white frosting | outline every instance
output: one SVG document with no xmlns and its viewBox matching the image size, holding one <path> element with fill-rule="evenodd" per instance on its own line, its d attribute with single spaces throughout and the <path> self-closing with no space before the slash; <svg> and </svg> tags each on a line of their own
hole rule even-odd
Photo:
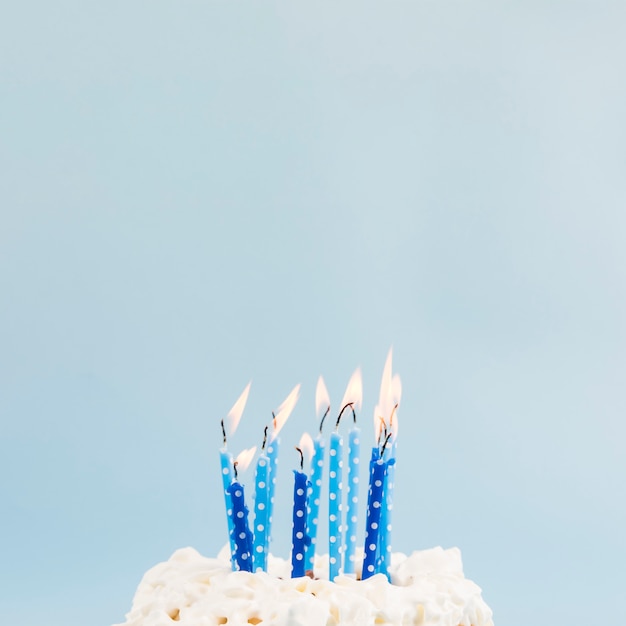
<svg viewBox="0 0 626 626">
<path fill-rule="evenodd" d="M 328 557 L 316 557 L 315 574 L 319 579 L 304 578 L 290 579 L 290 562 L 269 555 L 268 573 L 231 572 L 227 548 L 222 550 L 216 559 L 203 557 L 191 547 L 177 550 L 168 561 L 156 565 L 145 574 L 136 592 L 131 610 L 126 616 L 125 626 L 173 626 L 177 622 L 182 626 L 215 626 L 222 623 L 231 626 L 247 626 L 254 623 L 263 626 L 364 626 L 372 625 L 423 626 L 493 626 L 492 611 L 481 598 L 481 589 L 473 582 L 464 578 L 459 548 L 443 549 L 439 547 L 417 552 L 409 556 L 398 553 L 393 555 L 390 570 L 392 585 L 381 573 L 363 581 L 340 575 L 333 584 L 327 580 Z M 359 567 L 362 563 L 362 553 L 357 555 Z"/>
</svg>

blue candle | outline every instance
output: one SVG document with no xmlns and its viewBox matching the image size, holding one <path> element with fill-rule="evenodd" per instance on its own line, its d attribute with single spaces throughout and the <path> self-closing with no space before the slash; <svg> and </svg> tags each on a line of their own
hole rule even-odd
<svg viewBox="0 0 626 626">
<path fill-rule="evenodd" d="M 340 573 L 341 567 L 342 541 L 342 527 L 341 523 L 342 513 L 342 452 L 343 446 L 341 437 L 338 432 L 333 432 L 330 437 L 329 482 L 329 578 L 331 582 Z"/>
<path fill-rule="evenodd" d="M 318 434 L 314 441 L 314 452 L 311 463 L 311 479 L 309 483 L 308 498 L 307 533 L 310 539 L 309 543 L 306 550 L 306 571 L 313 571 L 319 514 L 324 461 L 325 443 L 321 435 L 322 434 Z"/>
<path fill-rule="evenodd" d="M 330 410 L 330 405 L 321 420 L 319 433 L 313 442 L 313 457 L 311 460 L 311 480 L 309 483 L 309 502 L 306 526 L 307 533 L 311 541 L 308 545 L 306 551 L 306 562 L 305 571 L 313 571 L 315 556 L 315 546 L 317 542 L 317 527 L 319 518 L 320 506 L 320 502 L 322 491 L 322 476 L 324 468 L 324 451 L 325 445 L 322 436 L 322 428 L 324 421 Z M 324 385 L 321 375 L 318 384 L 318 394 L 319 396 L 320 382 Z M 328 393 L 323 386 L 327 399 Z"/>
<path fill-rule="evenodd" d="M 233 570 L 236 570 L 235 555 L 235 547 L 234 526 L 232 516 L 232 502 L 228 491 L 233 479 L 233 456 L 227 451 L 226 446 L 220 450 L 220 458 L 224 497 L 225 501 L 226 517 L 227 521 L 230 546 L 231 562 Z M 224 428 L 223 421 L 222 428 Z"/>
<path fill-rule="evenodd" d="M 359 477 L 360 436 L 360 432 L 355 423 L 349 433 L 348 499 L 347 510 L 346 533 L 346 550 L 344 564 L 344 572 L 347 574 L 355 574 L 355 558 L 358 506 Z"/>
<path fill-rule="evenodd" d="M 223 438 L 223 447 L 220 451 L 220 458 L 226 514 L 230 546 L 231 560 L 233 570 L 236 570 L 235 553 L 235 541 L 234 528 L 232 516 L 232 503 L 228 490 L 233 480 L 233 457 L 227 450 L 227 439 L 225 421 L 221 419 L 221 426 Z M 227 416 L 229 427 L 229 436 L 233 435 L 237 428 L 247 401 L 251 383 L 248 384 L 230 410 Z"/>
<path fill-rule="evenodd" d="M 376 573 L 377 555 L 377 550 L 379 539 L 380 526 L 383 492 L 384 488 L 386 464 L 381 457 L 370 463 L 371 469 L 369 485 L 365 543 L 364 552 L 365 552 L 362 575 L 363 581 Z"/>
<path fill-rule="evenodd" d="M 391 542 L 393 499 L 393 495 L 395 471 L 396 458 L 395 454 L 396 450 L 396 440 L 394 439 L 391 445 L 385 450 L 386 466 L 386 478 L 384 486 L 383 501 L 381 516 L 378 557 L 378 561 L 376 571 L 383 574 L 390 580 L 390 576 L 388 570 L 391 560 Z"/>
<path fill-rule="evenodd" d="M 252 536 L 248 524 L 248 509 L 245 504 L 244 486 L 235 479 L 231 484 L 228 489 L 232 502 L 232 516 L 234 528 L 236 550 L 235 555 L 235 559 L 238 570 L 252 572 Z"/>
<path fill-rule="evenodd" d="M 306 525 L 307 493 L 307 475 L 302 471 L 294 470 L 294 496 L 293 515 L 292 538 L 292 578 L 301 577 L 305 575 L 305 552 L 308 541 Z"/>
<path fill-rule="evenodd" d="M 273 413 L 273 421 L 271 437 L 267 446 L 267 455 L 269 459 L 267 518 L 266 549 L 269 554 L 269 545 L 272 539 L 271 533 L 272 529 L 274 500 L 276 481 L 277 475 L 278 455 L 280 444 L 278 434 L 286 422 L 297 402 L 299 395 L 300 384 L 295 386 L 287 397 L 279 407 L 276 414 Z"/>
<path fill-rule="evenodd" d="M 269 497 L 268 476 L 270 464 L 268 456 L 262 451 L 257 463 L 255 478 L 255 508 L 254 531 L 253 553 L 254 571 L 267 571 L 267 553 L 268 543 L 267 539 L 268 521 L 268 507 Z"/>
<path fill-rule="evenodd" d="M 232 482 L 233 475 L 232 468 L 233 459 L 231 454 L 224 448 L 220 450 L 220 456 L 225 503 L 229 537 L 232 568 L 236 570 L 235 555 L 235 546 L 234 527 L 232 515 L 232 503 L 229 492 L 229 488 Z"/>
<path fill-rule="evenodd" d="M 266 551 L 269 551 L 269 545 L 271 542 L 271 533 L 273 518 L 273 509 L 278 459 L 278 455 L 280 444 L 280 439 L 276 436 L 268 443 L 267 450 L 267 456 L 269 460 L 269 468 L 268 479 L 267 512 Z"/>
</svg>

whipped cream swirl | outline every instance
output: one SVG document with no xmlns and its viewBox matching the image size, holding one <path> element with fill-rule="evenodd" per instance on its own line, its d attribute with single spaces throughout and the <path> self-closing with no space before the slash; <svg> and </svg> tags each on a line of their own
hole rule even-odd
<svg viewBox="0 0 626 626">
<path fill-rule="evenodd" d="M 267 626 L 493 626 L 492 612 L 482 598 L 480 587 L 464 577 L 459 548 L 444 549 L 440 547 L 414 552 L 409 556 L 398 553 L 393 554 L 390 568 L 391 584 L 381 573 L 363 581 L 347 576 L 339 576 L 332 584 L 328 579 L 328 556 L 317 556 L 315 562 L 315 579 L 307 577 L 290 579 L 290 562 L 270 555 L 268 561 L 268 573 L 231 572 L 227 546 L 216 558 L 205 558 L 192 548 L 178 549 L 168 561 L 156 565 L 145 574 L 136 592 L 131 610 L 122 626 L 207 626 L 223 625 L 236 626 L 260 625 Z M 357 557 L 357 576 L 363 560 L 362 551 Z"/>
</svg>

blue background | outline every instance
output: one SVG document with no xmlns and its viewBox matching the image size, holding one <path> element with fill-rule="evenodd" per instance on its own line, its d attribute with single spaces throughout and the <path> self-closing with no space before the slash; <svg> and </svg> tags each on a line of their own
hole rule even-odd
<svg viewBox="0 0 626 626">
<path fill-rule="evenodd" d="M 623 2 L 316 3 L 106 2 L 6 2 L 0 22 L 0 597 L 3 621 L 13 626 L 109 624 L 122 621 L 143 572 L 184 545 L 214 555 L 227 540 L 218 479 L 219 422 L 251 378 L 251 396 L 232 450 L 258 444 L 264 424 L 295 383 L 303 383 L 301 400 L 284 430 L 275 553 L 288 554 L 291 444 L 315 428 L 314 388 L 322 373 L 336 405 L 355 366 L 364 371 L 363 428 L 370 428 L 386 351 L 394 345 L 394 368 L 403 379 L 394 545 L 397 550 L 456 545 L 462 549 L 466 574 L 481 586 L 500 626 L 624 623 L 625 556 L 626 194 L 626 52 Z"/>
</svg>

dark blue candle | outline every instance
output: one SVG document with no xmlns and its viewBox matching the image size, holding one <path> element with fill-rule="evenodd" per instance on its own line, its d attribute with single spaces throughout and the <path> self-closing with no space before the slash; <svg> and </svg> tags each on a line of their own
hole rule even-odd
<svg viewBox="0 0 626 626">
<path fill-rule="evenodd" d="M 386 467 L 386 464 L 380 457 L 370 463 L 370 476 L 368 498 L 368 504 L 366 522 L 366 531 L 364 551 L 365 553 L 363 565 L 362 578 L 364 580 L 370 577 L 375 573 L 377 562 L 377 549 L 379 541 L 380 525 Z"/>
<path fill-rule="evenodd" d="M 231 484 L 228 489 L 232 502 L 232 516 L 235 538 L 235 560 L 238 570 L 252 572 L 252 535 L 248 523 L 248 509 L 245 504 L 244 487 L 235 479 Z"/>
<path fill-rule="evenodd" d="M 294 470 L 294 496 L 293 515 L 292 538 L 292 578 L 301 577 L 305 575 L 305 558 L 306 548 L 310 540 L 306 532 L 307 508 L 307 494 L 308 484 L 306 474 L 302 471 Z"/>
</svg>

